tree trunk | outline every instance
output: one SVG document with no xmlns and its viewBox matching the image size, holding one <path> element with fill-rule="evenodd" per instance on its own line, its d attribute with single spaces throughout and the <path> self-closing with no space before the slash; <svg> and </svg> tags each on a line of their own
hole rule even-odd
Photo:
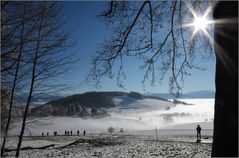
<svg viewBox="0 0 239 158">
<path fill-rule="evenodd" d="M 24 136 L 25 126 L 27 124 L 25 124 L 30 103 L 31 103 L 32 95 L 34 89 L 34 85 L 36 77 L 36 70 L 38 55 L 40 47 L 40 42 L 42 27 L 43 20 L 44 16 L 44 11 L 41 16 L 41 20 L 40 23 L 37 37 L 37 41 L 36 41 L 37 43 L 36 50 L 34 54 L 35 54 L 33 65 L 32 72 L 32 76 L 30 89 L 26 105 L 23 117 L 22 125 L 19 137 L 19 140 L 17 145 L 17 149 L 15 157 L 19 157 L 21 144 L 22 144 L 23 134 Z"/>
<path fill-rule="evenodd" d="M 238 23 L 235 19 L 233 23 L 228 21 L 224 23 L 215 24 L 214 37 L 215 45 L 214 45 L 216 56 L 216 76 L 215 80 L 216 86 L 215 105 L 214 128 L 212 154 L 213 157 L 228 157 L 232 156 L 234 157 L 238 157 Z M 233 18 L 238 19 L 238 1 L 231 2 L 227 1 L 219 1 L 217 5 L 215 6 L 213 16 L 215 20 Z"/>
<path fill-rule="evenodd" d="M 17 85 L 18 74 L 20 65 L 21 55 L 22 57 L 23 42 L 24 44 L 23 38 L 24 34 L 23 36 L 25 24 L 25 16 L 26 4 L 24 4 L 23 15 L 22 23 L 21 36 L 21 40 L 19 54 L 16 60 L 17 62 L 16 70 L 15 72 L 13 84 L 11 91 L 10 106 L 9 104 L 8 118 L 6 126 L 4 131 L 4 135 L 2 144 L 1 149 L 1 157 L 5 156 L 4 155 L 6 139 L 7 139 L 9 127 L 10 125 L 12 114 L 13 101 L 15 93 L 16 83 Z"/>
</svg>

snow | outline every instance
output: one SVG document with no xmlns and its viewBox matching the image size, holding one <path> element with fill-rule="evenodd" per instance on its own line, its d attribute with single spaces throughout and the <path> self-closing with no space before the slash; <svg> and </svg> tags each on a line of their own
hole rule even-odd
<svg viewBox="0 0 239 158">
<path fill-rule="evenodd" d="M 80 137 L 81 140 L 85 140 L 87 141 L 80 142 L 64 148 L 53 147 L 42 150 L 37 149 L 29 150 L 24 150 L 20 152 L 20 157 L 66 157 L 76 157 L 91 158 L 100 157 L 105 158 L 118 157 L 122 158 L 135 157 L 139 158 L 148 157 L 150 158 L 157 157 L 205 157 L 203 158 L 210 157 L 211 149 L 211 143 L 199 143 L 184 141 L 161 140 L 157 141 L 155 139 L 143 138 L 128 135 L 118 136 L 113 135 L 103 136 L 98 135 L 93 137 L 86 137 L 84 138 Z M 8 156 L 14 156 L 15 152 L 7 152 Z M 62 139 L 61 137 L 55 136 L 57 138 Z M 74 137 L 76 140 L 78 138 Z"/>
<path fill-rule="evenodd" d="M 20 157 L 89 157 L 101 157 L 106 158 L 115 157 L 119 157 L 123 158 L 128 157 L 193 157 L 210 157 L 212 140 L 214 107 L 214 99 L 181 99 L 183 101 L 194 105 L 185 105 L 181 104 L 175 105 L 169 102 L 159 100 L 151 99 L 138 100 L 125 97 L 118 97 L 113 100 L 119 106 L 107 110 L 112 115 L 110 116 L 98 119 L 84 119 L 77 117 L 58 117 L 36 118 L 29 118 L 28 121 L 32 121 L 36 123 L 28 123 L 23 142 L 22 147 L 30 146 L 33 147 L 38 147 L 53 144 L 56 146 L 42 150 L 36 149 L 21 151 Z M 6 147 L 11 148 L 15 148 L 18 140 L 15 135 L 19 132 L 20 126 L 19 122 L 9 133 L 13 136 L 8 139 Z M 103 141 L 103 143 L 97 146 L 90 143 L 78 143 L 62 149 L 56 148 L 70 143 L 78 139 Z M 202 128 L 202 143 L 195 143 L 196 139 L 196 127 L 198 123 Z M 76 135 L 76 131 L 80 129 L 80 136 L 64 136 L 64 130 L 73 131 L 73 135 Z M 107 133 L 107 127 L 112 127 L 116 130 L 113 135 Z M 43 132 L 49 132 L 50 136 L 39 136 Z M 57 131 L 61 136 L 53 136 L 53 131 Z M 156 125 L 158 136 L 158 141 L 156 141 L 156 136 L 155 127 Z M 15 152 L 8 152 L 8 156 L 14 156 Z M 86 132 L 86 137 L 81 136 L 84 129 Z M 105 145 L 104 141 L 110 142 L 113 141 L 110 145 Z M 119 133 L 121 127 L 124 129 L 125 133 Z M 170 118 L 167 120 L 163 119 L 166 115 Z M 29 129 L 32 136 L 27 136 Z"/>
<path fill-rule="evenodd" d="M 114 101 L 116 105 L 123 109 L 125 108 L 132 109 L 141 109 L 146 110 L 165 109 L 167 107 L 171 107 L 175 105 L 173 103 L 161 100 L 153 99 L 147 99 L 137 100 L 133 98 L 125 96 L 121 96 L 123 97 L 116 97 L 115 96 Z"/>
</svg>

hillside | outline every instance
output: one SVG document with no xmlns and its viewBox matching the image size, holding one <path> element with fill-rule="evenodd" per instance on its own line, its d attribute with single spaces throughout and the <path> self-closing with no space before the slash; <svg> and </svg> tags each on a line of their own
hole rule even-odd
<svg viewBox="0 0 239 158">
<path fill-rule="evenodd" d="M 51 104 L 51 105 L 56 106 L 63 105 L 61 106 L 78 105 L 82 105 L 83 107 L 94 108 L 102 108 L 113 107 L 115 106 L 111 96 L 103 93 L 104 92 L 87 92 L 89 93 L 77 94 L 73 95 L 59 99 L 48 102 L 47 104 Z"/>
<path fill-rule="evenodd" d="M 159 100 L 168 102 L 170 102 L 165 99 L 157 97 L 154 97 L 150 98 L 149 96 L 145 96 L 139 93 L 135 92 L 125 93 L 127 92 L 88 92 L 81 94 L 77 94 L 47 102 L 46 104 L 32 108 L 31 111 L 31 115 L 34 116 L 68 116 L 91 117 L 95 117 L 108 116 L 107 109 L 115 107 L 128 106 L 127 108 L 139 108 L 141 104 L 142 105 L 147 107 L 152 102 L 147 102 L 148 99 L 155 100 Z M 117 99 L 121 98 L 121 102 L 117 101 Z M 152 103 L 156 105 L 158 104 Z"/>
<path fill-rule="evenodd" d="M 107 115 L 107 112 L 101 108 L 108 108 L 113 107 L 115 106 L 113 100 L 113 98 L 109 95 L 105 95 L 104 93 L 100 92 L 87 92 L 89 93 L 77 94 L 73 95 L 59 99 L 58 99 L 48 102 L 45 104 L 31 109 L 31 115 L 36 116 L 51 116 L 49 115 L 58 116 L 74 116 L 76 115 L 82 117 L 94 117 Z"/>
</svg>

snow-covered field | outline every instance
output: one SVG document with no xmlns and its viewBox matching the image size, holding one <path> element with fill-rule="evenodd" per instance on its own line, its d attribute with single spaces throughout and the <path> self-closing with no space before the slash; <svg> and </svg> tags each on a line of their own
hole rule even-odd
<svg viewBox="0 0 239 158">
<path fill-rule="evenodd" d="M 94 158 L 98 157 L 107 158 L 117 157 L 122 158 L 127 158 L 132 157 L 141 158 L 166 157 L 201 157 L 203 158 L 210 157 L 211 151 L 211 143 L 195 143 L 195 138 L 189 137 L 182 137 L 185 139 L 180 141 L 176 140 L 168 139 L 163 139 L 160 137 L 157 141 L 154 137 L 146 136 L 142 137 L 138 136 L 128 135 L 94 135 L 85 137 L 81 136 L 65 136 L 25 137 L 23 142 L 23 146 L 27 146 L 30 142 L 31 147 L 38 147 L 44 145 L 54 144 L 56 146 L 45 149 L 41 149 L 21 150 L 20 157 L 28 158 L 41 157 L 71 157 L 90 158 Z M 13 151 L 11 152 L 7 152 L 8 156 L 14 156 L 15 152 Z M 70 144 L 70 141 L 75 143 Z M 63 146 L 68 144 L 68 146 L 66 147 Z M 190 139 L 191 141 L 186 140 Z M 176 137 L 172 138 L 175 139 Z"/>
<path fill-rule="evenodd" d="M 119 97 L 114 99 L 118 106 L 108 110 L 111 116 L 98 119 L 84 119 L 77 117 L 60 117 L 36 118 L 30 118 L 35 123 L 28 123 L 23 142 L 22 147 L 39 147 L 52 144 L 56 146 L 42 150 L 38 149 L 24 150 L 21 151 L 21 157 L 101 157 L 107 158 L 116 157 L 204 157 L 210 157 L 211 149 L 213 125 L 213 109 L 214 99 L 184 99 L 183 101 L 194 105 L 183 105 L 181 104 L 175 105 L 169 102 L 162 101 L 151 99 L 137 100 Z M 17 137 L 15 136 L 19 130 L 19 126 L 12 129 L 11 133 L 12 137 L 9 138 L 6 146 L 10 149 L 16 149 Z M 198 123 L 202 128 L 202 143 L 195 143 L 196 139 L 196 127 Z M 108 127 L 113 127 L 115 131 L 112 136 L 106 132 Z M 74 136 L 64 136 L 65 130 L 72 131 Z M 39 136 L 43 132 L 49 132 L 49 136 Z M 8 156 L 14 156 L 14 151 L 7 152 Z M 52 136 L 54 131 L 57 131 L 60 136 Z M 80 136 L 76 136 L 76 130 L 80 130 Z M 61 147 L 75 141 L 77 141 L 67 147 Z M 87 134 L 84 138 L 82 134 L 85 129 Z M 119 132 L 121 128 L 125 129 L 123 133 Z M 157 135 L 156 137 L 155 126 L 157 129 Z"/>
</svg>

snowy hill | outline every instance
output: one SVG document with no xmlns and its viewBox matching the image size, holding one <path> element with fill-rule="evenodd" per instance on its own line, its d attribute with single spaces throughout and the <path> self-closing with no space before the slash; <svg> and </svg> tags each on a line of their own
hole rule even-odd
<svg viewBox="0 0 239 158">
<path fill-rule="evenodd" d="M 163 100 L 153 99 L 143 99 L 137 100 L 137 99 L 126 96 L 121 96 L 123 97 L 114 97 L 114 101 L 116 106 L 121 108 L 122 109 L 148 109 L 146 110 L 153 109 L 167 109 L 174 106 L 175 105 L 171 102 Z"/>
<path fill-rule="evenodd" d="M 125 93 L 127 92 L 89 92 L 81 94 L 77 94 L 62 98 L 50 101 L 43 105 L 31 108 L 31 116 L 41 116 L 39 117 L 47 116 L 77 116 L 81 117 L 100 116 L 108 116 L 107 110 L 113 107 L 128 108 L 140 109 L 141 108 L 154 108 L 161 107 L 162 109 L 166 108 L 170 108 L 173 104 L 165 99 L 160 98 L 156 97 L 152 98 L 143 96 L 142 94 L 135 92 Z"/>
</svg>

